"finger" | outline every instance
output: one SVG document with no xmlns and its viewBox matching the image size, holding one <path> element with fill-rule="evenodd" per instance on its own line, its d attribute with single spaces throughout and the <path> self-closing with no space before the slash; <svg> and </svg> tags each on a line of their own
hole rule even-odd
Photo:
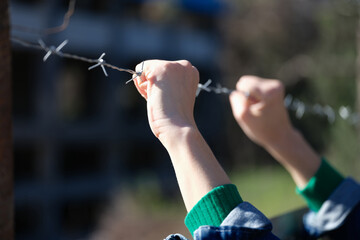
<svg viewBox="0 0 360 240">
<path fill-rule="evenodd" d="M 254 76 L 244 76 L 240 78 L 237 84 L 237 88 L 239 91 L 248 92 L 249 94 L 249 100 L 256 102 L 264 101 L 267 102 L 272 99 L 284 98 L 285 93 L 285 89 L 283 85 L 279 80 L 273 79 L 266 79 Z"/>
<path fill-rule="evenodd" d="M 147 77 L 146 77 L 148 74 L 144 68 L 145 64 L 145 62 L 142 62 L 135 67 L 136 74 L 133 74 L 134 82 L 135 85 L 139 93 L 146 99 L 147 99 L 147 90 L 148 84 Z"/>
<path fill-rule="evenodd" d="M 254 103 L 261 101 L 263 97 L 263 95 L 260 87 L 263 81 L 262 79 L 255 76 L 242 76 L 239 80 L 236 86 L 237 91 L 242 92 L 249 102 Z"/>
<path fill-rule="evenodd" d="M 263 93 L 263 97 L 264 101 L 268 101 L 273 99 L 280 100 L 278 99 L 282 100 L 284 98 L 285 92 L 285 88 L 283 84 L 278 80 L 269 79 L 265 83 L 261 85 L 261 92 Z"/>
<path fill-rule="evenodd" d="M 247 110 L 246 110 L 248 107 L 248 100 L 246 96 L 240 92 L 238 91 L 233 91 L 229 96 L 229 98 L 230 102 L 234 117 L 239 120 L 240 118 L 241 120 L 244 114 Z"/>
<path fill-rule="evenodd" d="M 145 61 L 142 61 L 142 62 L 136 65 L 135 69 L 136 73 L 142 73 L 144 70 Z"/>
<path fill-rule="evenodd" d="M 145 61 L 142 62 L 136 65 L 135 69 L 136 73 L 136 74 L 132 75 L 135 76 L 140 82 L 141 83 L 145 81 L 146 81 L 146 77 L 144 76 L 146 76 Z"/>
<path fill-rule="evenodd" d="M 142 82 L 144 83 L 139 84 L 137 79 L 139 79 L 137 78 L 135 79 L 134 80 L 134 84 L 136 88 L 142 97 L 144 97 L 147 101 L 147 82 Z"/>
</svg>

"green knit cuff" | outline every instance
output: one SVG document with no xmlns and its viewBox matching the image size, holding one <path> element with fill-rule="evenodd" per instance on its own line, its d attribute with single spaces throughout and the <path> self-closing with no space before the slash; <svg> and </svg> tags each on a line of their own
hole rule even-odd
<svg viewBox="0 0 360 240">
<path fill-rule="evenodd" d="M 296 187 L 296 192 L 304 198 L 307 203 L 308 207 L 314 212 L 318 212 L 324 202 L 329 198 L 332 193 L 340 184 L 345 178 L 327 162 L 325 158 L 322 158 L 322 162 L 319 168 L 316 173 L 309 181 L 306 186 L 302 189 Z"/>
<path fill-rule="evenodd" d="M 215 188 L 205 195 L 191 210 L 187 215 L 185 219 L 185 224 L 189 230 L 192 235 L 195 230 L 204 225 L 219 226 L 231 211 L 239 204 L 243 201 L 238 191 L 236 186 L 232 184 L 227 184 Z"/>
</svg>

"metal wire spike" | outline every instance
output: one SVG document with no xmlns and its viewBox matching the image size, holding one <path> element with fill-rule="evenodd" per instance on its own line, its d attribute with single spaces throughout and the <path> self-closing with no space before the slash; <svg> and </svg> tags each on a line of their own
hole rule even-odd
<svg viewBox="0 0 360 240">
<path fill-rule="evenodd" d="M 56 53 L 60 55 L 61 55 L 60 49 L 61 50 L 68 42 L 68 40 L 65 40 L 57 47 L 52 46 L 48 47 L 46 45 L 40 38 L 39 41 L 38 41 L 41 47 L 47 52 L 43 58 L 44 63 L 51 55 L 51 54 Z"/>
<path fill-rule="evenodd" d="M 89 67 L 88 70 L 93 70 L 91 69 L 98 67 L 99 65 L 102 69 L 106 77 L 108 76 L 108 75 L 104 66 L 105 60 L 103 58 L 105 55 L 105 53 L 102 53 L 100 57 L 97 59 L 97 63 L 94 65 Z"/>
<path fill-rule="evenodd" d="M 136 78 L 141 76 L 143 72 L 144 64 L 144 60 L 142 63 L 141 70 L 139 72 L 135 72 L 134 76 L 135 74 L 135 76 L 130 79 L 131 80 L 126 81 L 125 85 L 126 84 L 127 84 L 134 80 Z"/>
</svg>

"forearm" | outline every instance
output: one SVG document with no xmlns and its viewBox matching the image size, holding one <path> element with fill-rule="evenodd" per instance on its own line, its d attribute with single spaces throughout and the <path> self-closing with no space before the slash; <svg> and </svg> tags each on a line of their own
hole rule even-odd
<svg viewBox="0 0 360 240">
<path fill-rule="evenodd" d="M 178 128 L 166 135 L 161 136 L 160 140 L 168 151 L 173 164 L 180 189 L 187 211 L 190 211 L 199 200 L 211 190 L 218 186 L 230 183 L 230 180 L 216 159 L 208 145 L 198 130 L 193 127 Z"/>
<path fill-rule="evenodd" d="M 316 212 L 321 208 L 323 204 L 331 195 L 344 179 L 342 175 L 338 172 L 324 159 L 323 159 L 315 152 L 298 131 L 292 129 L 289 131 L 283 131 L 284 135 L 277 139 L 281 141 L 274 141 L 265 148 L 289 171 L 297 186 L 296 191 L 303 197 L 310 209 Z"/>
<path fill-rule="evenodd" d="M 321 163 L 321 158 L 312 148 L 298 131 L 292 128 L 285 132 L 278 140 L 268 144 L 264 146 L 270 154 L 282 164 L 287 170 L 291 175 L 297 186 L 300 188 L 304 187 L 308 182 L 315 174 L 319 168 Z"/>
</svg>

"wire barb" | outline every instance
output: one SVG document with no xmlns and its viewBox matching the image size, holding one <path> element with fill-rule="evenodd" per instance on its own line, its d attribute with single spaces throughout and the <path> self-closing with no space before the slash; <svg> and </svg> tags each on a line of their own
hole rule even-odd
<svg viewBox="0 0 360 240">
<path fill-rule="evenodd" d="M 216 87 L 213 87 L 209 85 L 213 82 L 212 81 L 210 78 L 205 84 L 201 84 L 201 83 L 198 84 L 198 88 L 196 92 L 196 96 L 198 96 L 202 90 L 203 91 L 212 92 L 216 94 L 231 94 L 234 90 L 224 87 L 223 87 L 219 84 L 216 85 Z M 245 92 L 244 93 L 245 97 L 247 98 L 249 97 L 249 93 Z"/>
<path fill-rule="evenodd" d="M 68 43 L 68 40 L 64 40 L 58 47 L 54 47 L 54 46 L 47 47 L 43 41 L 44 40 L 39 39 L 38 41 L 40 45 L 43 49 L 47 51 L 47 52 L 43 58 L 44 63 L 51 55 L 51 54 L 55 53 L 59 55 L 63 54 L 59 51 Z"/>
<path fill-rule="evenodd" d="M 26 41 L 16 37 L 11 37 L 11 41 L 20 45 L 24 47 L 30 48 L 38 50 L 42 50 L 46 52 L 46 54 L 43 59 L 45 61 L 48 59 L 51 54 L 57 55 L 58 56 L 64 58 L 72 59 L 89 63 L 94 64 L 96 64 L 88 68 L 90 70 L 100 65 L 105 75 L 108 76 L 108 75 L 105 68 L 106 67 L 119 71 L 124 72 L 126 72 L 130 74 L 136 74 L 137 76 L 141 76 L 142 72 L 143 71 L 137 73 L 136 71 L 129 69 L 127 69 L 121 68 L 105 62 L 103 58 L 105 54 L 104 52 L 98 59 L 91 59 L 84 57 L 72 54 L 61 52 L 61 50 L 68 42 L 68 40 L 63 41 L 58 47 L 49 47 L 45 44 L 43 40 L 39 39 L 37 44 Z"/>
<path fill-rule="evenodd" d="M 127 84 L 134 80 L 136 78 L 141 76 L 143 72 L 144 66 L 144 62 L 143 60 L 141 70 L 137 72 L 134 72 L 133 75 L 134 75 L 133 78 L 129 79 L 131 80 L 126 81 L 125 85 L 126 84 Z"/>
<path fill-rule="evenodd" d="M 108 75 L 104 66 L 105 60 L 103 58 L 105 55 L 105 53 L 102 53 L 100 57 L 97 59 L 97 63 L 94 65 L 89 67 L 88 70 L 90 70 L 99 66 L 101 67 L 106 77 L 108 77 Z"/>
<path fill-rule="evenodd" d="M 296 118 L 301 119 L 308 113 L 314 115 L 322 117 L 326 117 L 329 123 L 333 124 L 337 120 L 337 115 L 342 119 L 349 122 L 352 125 L 357 125 L 360 121 L 360 114 L 352 111 L 349 106 L 341 106 L 338 111 L 328 105 L 323 106 L 319 104 L 310 105 L 305 103 L 298 99 L 294 99 L 292 95 L 288 94 L 284 100 L 284 104 L 286 108 L 290 110 L 295 111 Z"/>
<path fill-rule="evenodd" d="M 211 78 L 210 80 L 209 78 L 205 84 L 203 84 L 199 83 L 198 86 L 196 93 L 196 97 L 197 96 L 201 93 L 200 92 L 204 90 L 205 91 L 209 92 L 213 91 L 209 88 L 209 86 L 212 82 Z"/>
</svg>

